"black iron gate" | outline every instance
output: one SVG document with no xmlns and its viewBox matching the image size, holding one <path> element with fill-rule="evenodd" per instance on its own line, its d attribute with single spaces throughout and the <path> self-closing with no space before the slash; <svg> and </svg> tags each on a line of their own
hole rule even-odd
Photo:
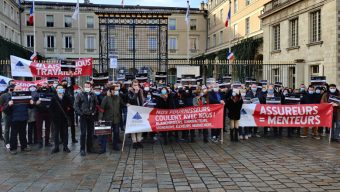
<svg viewBox="0 0 340 192">
<path fill-rule="evenodd" d="M 109 71 L 111 75 L 113 70 L 109 69 L 110 58 L 117 58 L 118 62 L 118 70 L 124 70 L 135 75 L 139 70 L 144 69 L 160 71 L 166 71 L 168 59 L 168 47 L 167 43 L 168 35 L 168 17 L 171 13 L 152 11 L 131 11 L 115 11 L 110 13 L 104 12 L 97 12 L 99 20 L 99 63 L 100 67 L 98 72 L 104 72 Z M 150 66 L 158 66 L 154 69 L 151 69 Z"/>
</svg>

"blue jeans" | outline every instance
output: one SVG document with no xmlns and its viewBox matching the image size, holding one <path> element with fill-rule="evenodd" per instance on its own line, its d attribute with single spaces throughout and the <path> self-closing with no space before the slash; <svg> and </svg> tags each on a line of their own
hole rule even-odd
<svg viewBox="0 0 340 192">
<path fill-rule="evenodd" d="M 339 133 L 340 135 L 340 120 L 334 122 L 331 135 L 332 139 L 338 139 L 340 138 Z"/>
<path fill-rule="evenodd" d="M 107 140 L 108 136 L 106 135 L 102 135 L 98 137 L 101 148 L 101 152 L 105 153 L 106 152 Z"/>
</svg>

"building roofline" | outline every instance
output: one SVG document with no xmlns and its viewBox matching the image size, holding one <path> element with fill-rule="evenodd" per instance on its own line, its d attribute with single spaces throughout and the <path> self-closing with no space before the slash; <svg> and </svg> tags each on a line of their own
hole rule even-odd
<svg viewBox="0 0 340 192">
<path fill-rule="evenodd" d="M 147 9 L 166 10 L 185 11 L 188 9 L 185 7 L 175 7 L 155 6 L 149 6 L 131 5 L 126 5 L 125 4 L 124 9 Z M 52 6 L 66 6 L 75 7 L 76 5 L 76 3 L 70 2 L 51 2 L 39 1 L 35 1 L 35 5 Z M 108 4 L 101 4 L 87 3 L 89 4 L 83 3 L 79 3 L 79 6 L 82 7 L 104 8 L 122 8 L 122 6 L 117 4 L 116 5 Z M 198 11 L 202 12 L 207 10 L 201 10 L 198 8 L 190 8 L 190 11 Z M 26 1 L 21 4 L 25 5 L 31 5 L 33 1 Z"/>
</svg>

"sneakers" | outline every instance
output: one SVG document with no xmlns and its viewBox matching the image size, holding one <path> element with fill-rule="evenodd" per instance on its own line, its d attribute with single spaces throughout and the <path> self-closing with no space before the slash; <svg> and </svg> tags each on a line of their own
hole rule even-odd
<svg viewBox="0 0 340 192">
<path fill-rule="evenodd" d="M 258 134 L 256 134 L 255 137 L 259 138 L 262 137 Z"/>
<path fill-rule="evenodd" d="M 239 137 L 240 140 L 243 140 L 243 136 L 241 134 Z"/>
<path fill-rule="evenodd" d="M 7 150 L 10 150 L 10 144 L 6 144 L 5 146 Z"/>
<path fill-rule="evenodd" d="M 246 140 L 248 140 L 248 136 L 247 135 L 243 138 Z"/>
<path fill-rule="evenodd" d="M 218 141 L 217 137 L 215 136 L 214 136 L 211 138 L 212 142 L 217 143 Z"/>
<path fill-rule="evenodd" d="M 300 135 L 300 138 L 306 138 L 308 136 L 304 135 Z"/>
<path fill-rule="evenodd" d="M 15 150 L 13 150 L 11 151 L 10 152 L 11 155 L 16 155 L 17 153 L 17 151 Z"/>
<path fill-rule="evenodd" d="M 86 154 L 84 150 L 81 150 L 80 153 L 81 156 L 86 156 Z"/>
</svg>

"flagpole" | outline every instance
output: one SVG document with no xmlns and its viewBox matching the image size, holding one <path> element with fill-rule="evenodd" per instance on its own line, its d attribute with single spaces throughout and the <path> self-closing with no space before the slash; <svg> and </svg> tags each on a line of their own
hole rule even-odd
<svg viewBox="0 0 340 192">
<path fill-rule="evenodd" d="M 77 0 L 78 9 L 79 11 L 77 16 L 78 28 L 78 58 L 79 60 L 81 56 L 80 55 L 80 51 L 81 53 L 80 48 L 80 41 L 81 37 L 80 36 L 80 9 L 79 0 Z"/>
<path fill-rule="evenodd" d="M 33 41 L 34 45 L 33 47 L 34 51 L 33 49 L 33 54 L 36 54 L 36 22 L 35 7 L 35 0 L 33 0 L 33 27 L 34 43 Z"/>
<path fill-rule="evenodd" d="M 190 51 L 190 41 L 189 34 L 190 30 L 189 32 L 190 28 L 189 29 L 190 25 L 190 18 L 189 13 L 190 15 L 189 10 L 190 12 L 189 8 L 190 10 L 189 0 L 187 2 L 188 5 L 186 6 L 188 6 L 187 11 L 186 19 L 188 20 L 186 21 L 187 27 L 187 62 L 189 65 Z"/>
</svg>

